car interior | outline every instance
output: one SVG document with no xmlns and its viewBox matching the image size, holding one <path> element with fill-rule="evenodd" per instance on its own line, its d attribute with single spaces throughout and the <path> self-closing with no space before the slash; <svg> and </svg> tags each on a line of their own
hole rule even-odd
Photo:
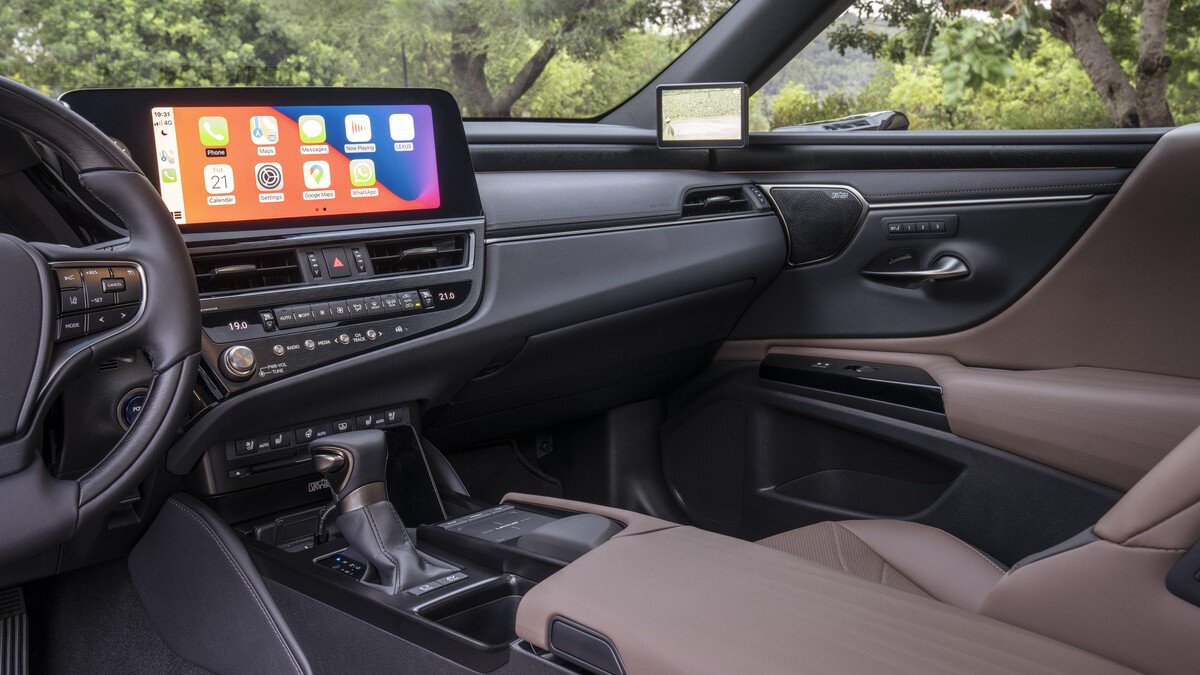
<svg viewBox="0 0 1200 675">
<path fill-rule="evenodd" d="M 848 5 L 844 2 L 739 1 L 647 86 L 599 119 L 580 121 L 466 119 L 449 92 L 420 88 L 232 87 L 79 89 L 55 98 L 0 78 L 0 351 L 7 356 L 0 408 L 0 673 L 817 673 L 1192 673 L 1200 662 L 1200 326 L 1196 172 L 1200 127 L 1043 131 L 920 131 L 889 115 L 864 132 L 804 127 L 748 134 L 744 101 Z M 743 115 L 698 141 L 671 101 L 719 90 Z"/>
</svg>

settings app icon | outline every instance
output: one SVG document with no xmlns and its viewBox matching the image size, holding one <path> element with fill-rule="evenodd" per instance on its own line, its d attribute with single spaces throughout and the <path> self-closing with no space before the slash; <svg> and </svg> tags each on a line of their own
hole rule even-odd
<svg viewBox="0 0 1200 675">
<path fill-rule="evenodd" d="M 255 168 L 255 175 L 257 187 L 261 191 L 275 191 L 280 190 L 283 186 L 283 182 L 282 169 L 280 163 L 258 163 Z"/>
</svg>

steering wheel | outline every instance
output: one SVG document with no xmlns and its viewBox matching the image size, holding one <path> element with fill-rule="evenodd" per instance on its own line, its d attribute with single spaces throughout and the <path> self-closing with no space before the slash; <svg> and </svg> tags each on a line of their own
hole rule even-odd
<svg viewBox="0 0 1200 675">
<path fill-rule="evenodd" d="M 0 354 L 6 359 L 0 377 L 0 514 L 0 564 L 27 558 L 68 540 L 78 530 L 103 518 L 149 474 L 174 439 L 188 405 L 198 363 L 200 325 L 198 296 L 187 250 L 179 232 L 158 193 L 132 160 L 98 129 L 60 103 L 11 80 L 0 78 L 0 122 L 51 148 L 79 174 L 79 182 L 95 200 L 109 208 L 128 233 L 128 241 L 112 249 L 82 248 L 27 242 L 0 232 Z M 154 371 L 141 414 L 120 442 L 96 466 L 76 481 L 53 478 L 41 458 L 42 427 L 49 408 L 64 387 L 94 364 L 136 349 L 146 353 Z M 121 305 L 119 311 L 98 312 L 72 306 L 93 297 L 98 306 Z M 92 277 L 81 281 L 91 289 L 85 292 L 59 291 L 72 286 L 75 273 Z"/>
</svg>

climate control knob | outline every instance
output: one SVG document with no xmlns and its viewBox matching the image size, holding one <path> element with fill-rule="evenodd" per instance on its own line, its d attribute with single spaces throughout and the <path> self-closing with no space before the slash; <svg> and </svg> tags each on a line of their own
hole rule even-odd
<svg viewBox="0 0 1200 675">
<path fill-rule="evenodd" d="M 256 362 L 255 354 L 250 348 L 243 345 L 235 345 L 224 351 L 220 360 L 220 366 L 223 374 L 231 380 L 242 381 L 249 379 L 254 373 Z"/>
</svg>

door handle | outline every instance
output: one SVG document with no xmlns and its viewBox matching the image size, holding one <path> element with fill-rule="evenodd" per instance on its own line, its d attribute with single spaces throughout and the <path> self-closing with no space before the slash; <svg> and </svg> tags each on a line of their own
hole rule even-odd
<svg viewBox="0 0 1200 675">
<path fill-rule="evenodd" d="M 908 288 L 917 288 L 931 281 L 956 279 L 968 276 L 970 271 L 965 261 L 960 257 L 953 255 L 943 255 L 934 260 L 929 269 L 921 270 L 891 271 L 883 270 L 863 270 L 863 275 L 877 281 L 895 283 Z"/>
</svg>

